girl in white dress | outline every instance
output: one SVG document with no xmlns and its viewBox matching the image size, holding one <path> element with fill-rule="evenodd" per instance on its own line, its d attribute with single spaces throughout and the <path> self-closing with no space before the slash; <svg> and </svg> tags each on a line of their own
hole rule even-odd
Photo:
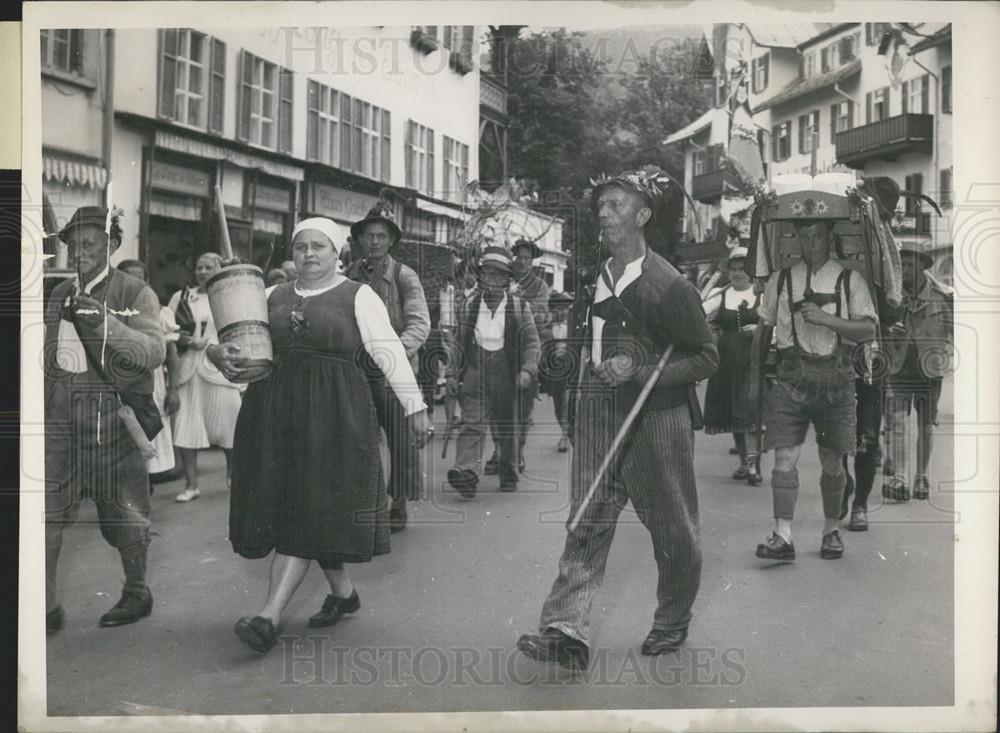
<svg viewBox="0 0 1000 733">
<path fill-rule="evenodd" d="M 241 406 L 241 395 L 246 386 L 229 383 L 205 355 L 205 348 L 219 342 L 209 303 L 205 284 L 222 266 L 222 259 L 217 253 L 205 253 L 198 259 L 195 271 L 196 287 L 183 289 L 172 296 L 169 307 L 176 313 L 184 307 L 184 318 L 178 318 L 184 331 L 179 342 L 178 380 L 180 405 L 174 420 L 174 443 L 178 448 L 183 463 L 186 482 L 185 489 L 175 497 L 177 502 L 187 502 L 199 497 L 197 451 L 215 446 L 223 449 L 226 459 L 227 488 L 231 477 L 231 452 L 237 416 Z"/>
</svg>

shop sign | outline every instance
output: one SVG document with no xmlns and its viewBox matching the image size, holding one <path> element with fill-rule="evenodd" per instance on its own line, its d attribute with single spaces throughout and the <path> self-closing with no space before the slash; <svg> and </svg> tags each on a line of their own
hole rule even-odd
<svg viewBox="0 0 1000 733">
<path fill-rule="evenodd" d="M 209 197 L 211 193 L 211 175 L 204 171 L 188 168 L 162 161 L 154 161 L 152 169 L 152 184 L 155 188 L 172 192 L 203 197 Z"/>
<path fill-rule="evenodd" d="M 357 192 L 325 184 L 313 183 L 311 187 L 311 196 L 308 207 L 311 213 L 350 222 L 354 222 L 363 219 L 371 208 L 375 206 L 379 201 L 378 197 Z"/>
</svg>

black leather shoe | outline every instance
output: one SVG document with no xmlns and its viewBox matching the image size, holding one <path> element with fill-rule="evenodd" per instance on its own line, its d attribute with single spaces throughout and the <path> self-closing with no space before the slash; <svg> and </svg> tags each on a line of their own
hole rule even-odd
<svg viewBox="0 0 1000 733">
<path fill-rule="evenodd" d="M 788 542 L 774 531 L 765 543 L 758 544 L 756 550 L 756 556 L 760 558 L 767 559 L 785 561 L 791 561 L 795 559 L 795 551 L 794 544 Z"/>
<path fill-rule="evenodd" d="M 463 498 L 470 499 L 475 497 L 478 478 L 473 470 L 467 469 L 452 468 L 448 471 L 447 476 L 449 484 L 458 491 Z"/>
<path fill-rule="evenodd" d="M 133 591 L 123 591 L 121 598 L 111 609 L 100 618 L 99 623 L 100 627 L 114 627 L 134 623 L 142 618 L 150 615 L 153 604 L 152 594 L 147 590 L 145 594 L 140 594 Z"/>
<path fill-rule="evenodd" d="M 278 637 L 276 629 L 271 620 L 260 616 L 244 617 L 238 620 L 234 627 L 235 634 L 253 650 L 262 653 L 268 652 L 275 646 Z"/>
<path fill-rule="evenodd" d="M 842 557 L 844 550 L 844 546 L 840 536 L 839 530 L 833 530 L 830 533 L 823 535 L 820 554 L 822 559 L 838 559 Z"/>
<path fill-rule="evenodd" d="M 589 648 L 585 643 L 569 636 L 555 629 L 545 629 L 544 634 L 525 634 L 518 639 L 517 649 L 536 661 L 548 663 L 555 663 L 564 668 L 575 670 L 585 670 L 589 662 Z"/>
<path fill-rule="evenodd" d="M 744 480 L 748 478 L 750 471 L 749 467 L 745 465 L 741 465 L 738 469 L 733 472 L 732 477 L 735 480 Z"/>
<path fill-rule="evenodd" d="M 495 454 L 485 463 L 484 470 L 484 475 L 496 475 L 499 470 L 499 459 L 497 454 Z"/>
<path fill-rule="evenodd" d="M 643 642 L 641 649 L 642 654 L 647 655 L 657 655 L 666 653 L 676 651 L 682 643 L 686 640 L 688 633 L 687 628 L 674 630 L 664 630 L 652 629 Z"/>
<path fill-rule="evenodd" d="M 389 514 L 390 532 L 397 533 L 405 529 L 407 525 L 407 515 L 405 503 L 397 502 L 391 506 Z"/>
<path fill-rule="evenodd" d="M 913 499 L 918 500 L 927 500 L 929 497 L 929 482 L 925 475 L 919 475 L 915 477 L 913 485 L 912 494 Z"/>
<path fill-rule="evenodd" d="M 501 492 L 513 492 L 517 490 L 518 484 L 518 479 L 511 479 L 501 479 L 499 487 Z"/>
<path fill-rule="evenodd" d="M 351 595 L 347 598 L 338 597 L 331 594 L 327 595 L 320 612 L 309 618 L 307 626 L 314 628 L 335 625 L 344 614 L 357 612 L 360 608 L 360 601 L 357 591 L 353 590 Z"/>
<path fill-rule="evenodd" d="M 882 490 L 882 496 L 886 499 L 905 502 L 910 500 L 910 492 L 903 478 L 894 476 L 887 482 L 883 483 Z"/>
<path fill-rule="evenodd" d="M 60 605 L 46 612 L 46 635 L 54 634 L 63 629 L 65 619 L 65 615 L 62 606 Z"/>
<path fill-rule="evenodd" d="M 746 477 L 747 483 L 751 486 L 759 486 L 763 483 L 763 478 L 759 472 L 756 468 L 751 468 L 748 472 Z"/>
</svg>

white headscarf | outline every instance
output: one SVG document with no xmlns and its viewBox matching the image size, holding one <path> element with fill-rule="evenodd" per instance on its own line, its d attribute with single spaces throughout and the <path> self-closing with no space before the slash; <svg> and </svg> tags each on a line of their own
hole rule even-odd
<svg viewBox="0 0 1000 733">
<path fill-rule="evenodd" d="M 312 217 L 299 222 L 294 229 L 292 235 L 292 241 L 298 233 L 305 230 L 316 230 L 323 234 L 328 238 L 339 255 L 346 244 L 346 239 L 340 226 L 335 222 L 328 218 L 322 217 Z"/>
</svg>

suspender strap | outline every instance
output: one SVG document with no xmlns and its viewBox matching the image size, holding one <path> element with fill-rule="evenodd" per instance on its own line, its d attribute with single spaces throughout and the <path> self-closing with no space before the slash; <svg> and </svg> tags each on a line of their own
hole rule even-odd
<svg viewBox="0 0 1000 733">
<path fill-rule="evenodd" d="M 787 283 L 787 289 L 788 307 L 793 341 L 797 351 L 803 352 L 798 337 L 795 322 L 795 316 L 792 305 L 794 301 L 793 294 L 792 281 L 790 268 L 782 268 L 779 275 L 778 286 L 778 295 L 780 300 L 780 294 Z"/>
<path fill-rule="evenodd" d="M 790 268 L 783 268 L 779 274 L 778 289 L 778 298 L 787 282 L 788 304 L 792 335 L 794 344 L 797 350 L 804 353 L 798 338 L 792 305 L 794 301 L 793 295 L 792 280 Z M 839 275 L 835 284 L 836 310 L 835 315 L 840 319 L 842 311 L 842 301 L 841 292 L 845 294 L 848 300 L 848 314 L 849 312 L 850 286 L 850 269 L 844 268 Z M 842 336 L 837 332 L 837 347 L 842 346 Z"/>
</svg>

